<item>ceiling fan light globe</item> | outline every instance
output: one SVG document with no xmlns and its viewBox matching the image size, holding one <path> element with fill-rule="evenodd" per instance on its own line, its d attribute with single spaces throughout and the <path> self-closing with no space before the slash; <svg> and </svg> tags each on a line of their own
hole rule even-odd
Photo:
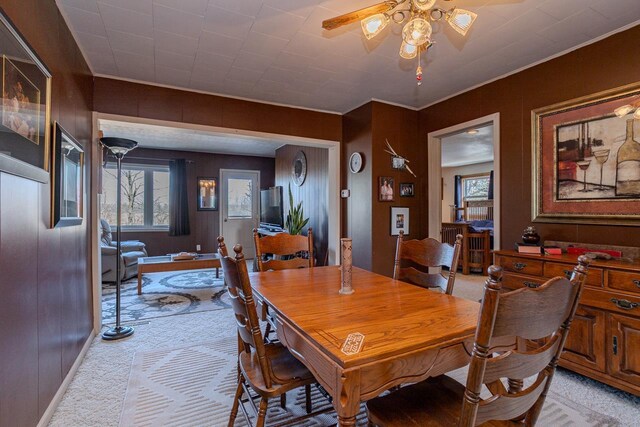
<svg viewBox="0 0 640 427">
<path fill-rule="evenodd" d="M 462 35 L 465 36 L 473 24 L 477 17 L 476 13 L 464 9 L 454 8 L 449 12 L 447 13 L 446 20 L 450 25 L 453 29 Z"/>
<path fill-rule="evenodd" d="M 404 42 L 405 42 L 414 46 L 420 46 L 430 40 L 432 32 L 432 28 L 428 21 L 419 17 L 411 20 L 404 26 L 402 34 Z"/>
<path fill-rule="evenodd" d="M 422 11 L 426 11 L 432 8 L 435 4 L 436 0 L 413 0 L 412 2 L 414 7 Z"/>
<path fill-rule="evenodd" d="M 614 114 L 618 117 L 623 117 L 628 114 L 632 112 L 634 109 L 632 105 L 627 104 L 617 108 L 614 110 Z"/>
<path fill-rule="evenodd" d="M 362 20 L 361 24 L 363 32 L 368 41 L 381 32 L 387 25 L 389 21 L 389 19 L 386 15 L 382 14 L 375 14 Z"/>
<path fill-rule="evenodd" d="M 402 58 L 407 59 L 412 59 L 416 57 L 418 51 L 418 47 L 415 46 L 407 43 L 403 41 L 400 48 L 399 54 Z"/>
</svg>

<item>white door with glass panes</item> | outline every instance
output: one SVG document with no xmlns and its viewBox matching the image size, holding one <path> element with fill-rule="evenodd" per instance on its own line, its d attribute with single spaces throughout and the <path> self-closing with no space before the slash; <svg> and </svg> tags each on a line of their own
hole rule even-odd
<svg viewBox="0 0 640 427">
<path fill-rule="evenodd" d="M 259 199 L 260 171 L 220 169 L 221 220 L 220 225 L 221 233 L 224 237 L 230 256 L 233 252 L 232 248 L 236 244 L 241 244 L 246 259 L 255 258 L 255 251 L 252 230 L 259 226 Z"/>
</svg>

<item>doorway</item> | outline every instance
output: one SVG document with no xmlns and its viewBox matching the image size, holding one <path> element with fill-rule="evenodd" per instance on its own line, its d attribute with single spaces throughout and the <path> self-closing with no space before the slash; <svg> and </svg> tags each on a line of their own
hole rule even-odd
<svg viewBox="0 0 640 427">
<path fill-rule="evenodd" d="M 252 232 L 253 228 L 258 228 L 259 222 L 259 205 L 260 171 L 220 169 L 221 195 L 221 208 L 220 235 L 224 236 L 226 242 L 241 243 L 246 260 L 255 258 L 255 251 Z"/>
<path fill-rule="evenodd" d="M 466 139 L 472 140 L 475 138 L 465 138 L 482 133 L 487 134 L 490 127 L 490 145 L 492 149 L 493 191 L 493 250 L 500 249 L 500 199 L 500 135 L 499 113 L 486 116 L 433 132 L 428 134 L 428 171 L 429 193 L 428 199 L 429 225 L 429 237 L 441 240 L 442 223 L 456 218 L 450 205 L 456 205 L 454 198 L 453 183 L 447 186 L 447 190 L 451 195 L 444 196 L 445 184 L 443 180 L 443 144 L 447 143 L 447 138 L 457 135 L 465 135 L 456 140 L 460 141 Z M 473 175 L 479 177 L 478 172 L 469 172 L 469 179 L 470 186 L 474 180 L 480 182 L 480 178 L 473 180 Z M 443 208 L 445 198 L 453 200 Z M 458 204 L 464 203 L 463 199 L 459 200 Z M 481 157 L 471 154 L 470 157 Z"/>
</svg>

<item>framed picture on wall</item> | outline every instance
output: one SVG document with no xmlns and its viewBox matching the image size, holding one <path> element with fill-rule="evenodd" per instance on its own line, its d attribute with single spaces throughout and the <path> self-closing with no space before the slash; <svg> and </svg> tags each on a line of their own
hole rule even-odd
<svg viewBox="0 0 640 427">
<path fill-rule="evenodd" d="M 532 218 L 536 222 L 597 223 L 636 225 L 640 223 L 640 120 L 634 120 L 634 113 L 640 106 L 640 83 L 541 108 L 532 112 L 533 158 Z"/>
<path fill-rule="evenodd" d="M 412 183 L 400 183 L 399 186 L 400 197 L 414 197 L 414 184 Z"/>
<path fill-rule="evenodd" d="M 391 235 L 394 236 L 398 235 L 401 230 L 402 230 L 405 236 L 409 234 L 409 207 L 391 207 Z"/>
<path fill-rule="evenodd" d="M 394 201 L 394 178 L 390 177 L 379 177 L 379 196 L 378 201 Z"/>
<path fill-rule="evenodd" d="M 0 72 L 1 76 L 0 133 L 0 170 L 9 173 L 44 183 L 49 181 L 50 102 L 51 80 L 51 73 L 11 22 L 2 9 L 0 9 Z"/>
<path fill-rule="evenodd" d="M 78 141 L 61 126 L 57 121 L 54 125 L 52 167 L 51 200 L 51 227 L 73 226 L 82 224 L 84 201 L 83 195 L 84 191 L 84 151 Z"/>
<path fill-rule="evenodd" d="M 198 199 L 197 210 L 202 211 L 214 211 L 218 210 L 217 183 L 217 178 L 199 177 L 197 181 L 198 183 L 198 190 L 197 188 Z"/>
</svg>

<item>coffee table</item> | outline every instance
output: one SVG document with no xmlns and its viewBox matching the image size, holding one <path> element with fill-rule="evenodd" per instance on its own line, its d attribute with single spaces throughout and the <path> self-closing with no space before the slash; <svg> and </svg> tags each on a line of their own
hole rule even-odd
<svg viewBox="0 0 640 427">
<path fill-rule="evenodd" d="M 219 268 L 221 268 L 220 260 L 218 254 L 210 253 L 206 254 L 199 254 L 195 259 L 189 260 L 172 260 L 171 255 L 161 256 L 143 257 L 138 259 L 138 280 L 137 291 L 139 295 L 142 293 L 142 276 L 144 273 L 189 270 L 215 268 L 216 270 L 216 278 L 219 278 Z"/>
</svg>

